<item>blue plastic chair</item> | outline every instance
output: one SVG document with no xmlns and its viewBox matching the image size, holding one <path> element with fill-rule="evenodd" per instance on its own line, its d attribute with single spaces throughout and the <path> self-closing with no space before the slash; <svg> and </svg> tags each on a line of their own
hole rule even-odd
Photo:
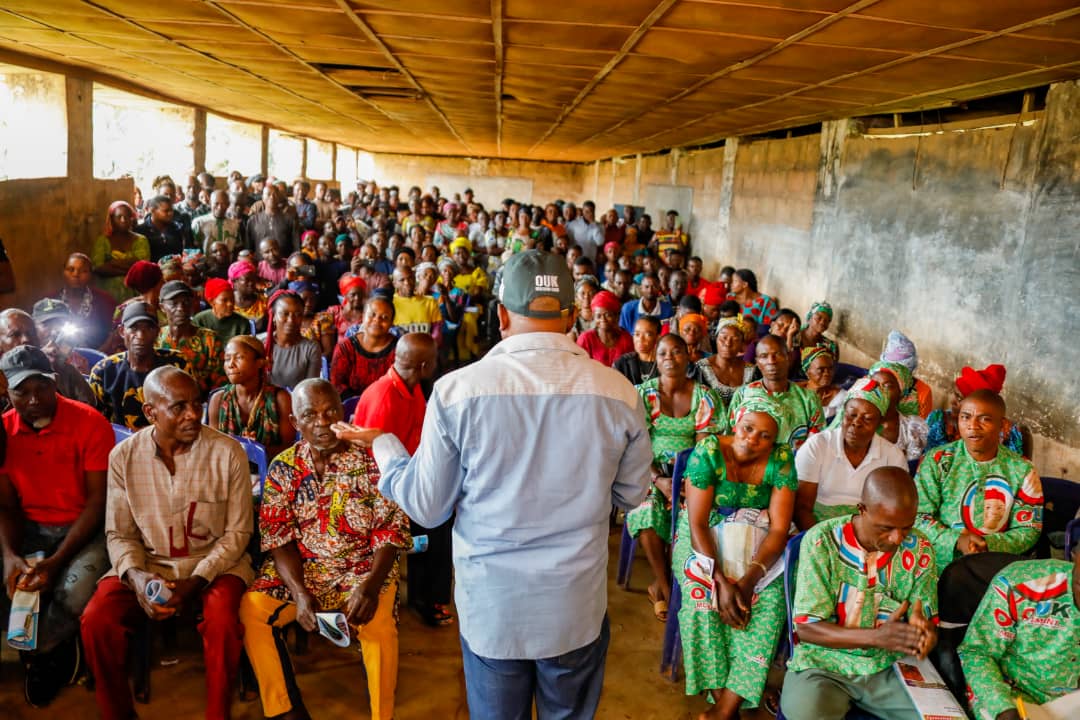
<svg viewBox="0 0 1080 720">
<path fill-rule="evenodd" d="M 257 325 L 255 320 L 249 318 L 250 334 L 253 336 L 257 335 Z"/>
<path fill-rule="evenodd" d="M 257 441 L 246 438 L 236 436 L 232 436 L 239 442 L 244 449 L 247 457 L 250 462 L 256 465 L 258 472 L 261 481 L 265 479 L 268 468 L 267 452 L 265 447 Z"/>
<path fill-rule="evenodd" d="M 616 582 L 617 586 L 628 590 L 632 570 L 633 558 L 636 551 L 636 539 L 630 535 L 624 519 L 620 544 Z"/>
<path fill-rule="evenodd" d="M 326 357 L 324 355 L 321 359 L 321 370 L 320 377 L 325 380 L 329 380 L 330 376 L 329 369 L 329 363 Z"/>
<path fill-rule="evenodd" d="M 845 363 L 837 363 L 834 376 L 834 383 L 846 390 L 852 386 L 856 380 L 867 375 L 868 369 L 856 365 Z"/>
<path fill-rule="evenodd" d="M 1080 518 L 1075 518 L 1066 525 L 1065 536 L 1065 556 L 1067 560 L 1071 560 L 1073 556 L 1073 552 L 1080 537 Z"/>
<path fill-rule="evenodd" d="M 86 360 L 88 364 L 91 368 L 99 362 L 107 357 L 106 354 L 95 349 L 84 347 L 77 347 L 72 350 L 73 352 Z"/>
<path fill-rule="evenodd" d="M 676 682 L 678 678 L 678 670 L 682 655 L 681 638 L 678 622 L 678 613 L 681 607 L 681 588 L 680 579 L 681 569 L 674 568 L 668 605 L 668 614 L 665 626 L 660 672 L 667 673 L 670 681 Z M 675 459 L 672 477 L 672 499 L 671 521 L 673 548 L 678 526 L 678 520 L 683 476 L 693 448 L 678 453 Z"/>
<path fill-rule="evenodd" d="M 134 432 L 125 426 L 117 424 L 112 424 L 116 444 L 118 444 L 132 435 Z"/>
<path fill-rule="evenodd" d="M 343 401 L 344 415 L 345 422 L 351 422 L 361 396 L 353 396 Z"/>
<path fill-rule="evenodd" d="M 1045 558 L 1051 556 L 1051 535 L 1055 536 L 1059 533 L 1065 533 L 1065 545 L 1068 549 L 1068 529 L 1080 510 L 1080 482 L 1052 477 L 1041 477 L 1044 499 L 1042 534 L 1035 548 L 1036 556 Z M 1080 528 L 1074 528 L 1074 535 L 1080 537 Z"/>
</svg>

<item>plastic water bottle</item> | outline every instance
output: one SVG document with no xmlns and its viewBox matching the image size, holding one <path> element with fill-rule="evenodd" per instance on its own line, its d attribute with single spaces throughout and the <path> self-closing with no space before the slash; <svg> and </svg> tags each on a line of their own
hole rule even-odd
<svg viewBox="0 0 1080 720">
<path fill-rule="evenodd" d="M 408 554 L 413 554 L 425 552 L 427 551 L 429 543 L 429 539 L 427 535 L 417 535 L 413 537 L 413 543 L 412 547 L 408 552 Z"/>
</svg>

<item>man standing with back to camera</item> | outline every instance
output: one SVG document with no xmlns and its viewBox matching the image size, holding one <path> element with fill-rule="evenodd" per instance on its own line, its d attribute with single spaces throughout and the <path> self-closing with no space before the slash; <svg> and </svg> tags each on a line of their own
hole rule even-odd
<svg viewBox="0 0 1080 720">
<path fill-rule="evenodd" d="M 504 267 L 498 319 L 503 338 L 482 360 L 439 379 L 428 404 L 420 445 L 412 459 L 398 437 L 378 430 L 340 427 L 342 435 L 371 445 L 382 474 L 379 490 L 422 526 L 437 527 L 456 512 L 453 540 L 456 590 L 469 712 L 472 720 L 514 720 L 530 718 L 534 699 L 539 720 L 594 717 L 598 705 L 609 638 L 606 585 L 610 504 L 631 508 L 644 499 L 650 478 L 651 449 L 642 406 L 632 386 L 616 372 L 593 361 L 564 334 L 574 324 L 572 279 L 563 257 L 533 250 L 515 254 Z"/>
</svg>

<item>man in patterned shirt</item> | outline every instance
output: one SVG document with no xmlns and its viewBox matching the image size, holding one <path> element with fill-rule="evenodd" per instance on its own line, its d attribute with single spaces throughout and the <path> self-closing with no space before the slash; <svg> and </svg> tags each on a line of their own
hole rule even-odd
<svg viewBox="0 0 1080 720">
<path fill-rule="evenodd" d="M 782 339 L 772 335 L 766 335 L 756 344 L 756 364 L 763 377 L 737 389 L 729 404 L 732 423 L 734 411 L 747 393 L 762 392 L 766 393 L 787 407 L 791 425 L 779 428 L 777 442 L 787 442 L 796 452 L 810 436 L 825 429 L 825 418 L 820 401 L 816 393 L 788 380 L 790 358 L 786 343 Z"/>
<path fill-rule="evenodd" d="M 337 438 L 330 426 L 345 419 L 342 402 L 331 384 L 320 379 L 308 379 L 298 384 L 293 393 L 293 420 L 303 439 L 279 455 L 270 466 L 264 487 L 259 522 L 262 551 L 269 553 L 259 575 L 241 602 L 240 616 L 245 629 L 244 645 L 256 675 L 265 716 L 290 720 L 307 718 L 280 629 L 296 620 L 308 632 L 316 628 L 315 612 L 342 611 L 356 631 L 364 658 L 373 719 L 388 720 L 393 716 L 398 660 L 398 640 L 395 613 L 399 552 L 410 545 L 408 519 L 397 505 L 383 497 L 377 489 L 379 471 L 369 452 Z"/>
<path fill-rule="evenodd" d="M 874 470 L 867 479 L 857 513 L 826 520 L 807 531 L 802 542 L 792 614 L 798 638 L 785 678 L 781 701 L 783 714 L 790 720 L 841 720 L 853 704 L 885 720 L 915 720 L 920 717 L 891 665 L 906 654 L 924 658 L 936 644 L 937 576 L 931 544 L 913 528 L 917 505 L 916 488 L 905 468 L 885 467 Z"/>
<path fill-rule="evenodd" d="M 128 305 L 123 312 L 120 331 L 126 350 L 99 361 L 91 370 L 89 384 L 94 396 L 96 406 L 110 422 L 134 430 L 151 424 L 144 413 L 143 385 L 149 373 L 156 368 L 172 365 L 192 375 L 190 365 L 178 352 L 154 346 L 160 332 L 156 310 L 146 303 L 136 302 Z"/>
<path fill-rule="evenodd" d="M 1014 699 L 1018 693 L 1028 702 L 1041 704 L 1077 690 L 1080 673 L 1080 660 L 1077 650 L 1080 645 L 1080 556 L 1079 552 L 1073 562 L 1052 559 L 1017 562 L 1007 566 L 995 577 L 972 618 L 959 652 L 968 688 L 968 699 L 978 720 L 1020 720 Z"/>
<path fill-rule="evenodd" d="M 943 569 L 956 558 L 985 551 L 1019 554 L 1027 552 L 1038 540 L 1042 527 L 1043 494 L 1040 479 L 1032 464 L 1000 443 L 1000 435 L 1006 408 L 1001 396 L 989 390 L 976 390 L 962 401 L 957 422 L 961 439 L 931 450 L 924 458 L 916 476 L 919 498 L 917 527 L 933 542 L 938 566 Z"/>
</svg>

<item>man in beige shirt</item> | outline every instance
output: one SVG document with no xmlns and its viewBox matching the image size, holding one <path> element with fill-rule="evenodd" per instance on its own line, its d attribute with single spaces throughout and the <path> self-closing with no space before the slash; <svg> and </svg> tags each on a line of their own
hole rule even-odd
<svg viewBox="0 0 1080 720">
<path fill-rule="evenodd" d="M 172 366 L 156 368 L 145 378 L 143 411 L 151 424 L 117 446 L 109 457 L 105 537 L 113 569 L 103 578 L 82 617 L 82 637 L 88 664 L 95 678 L 97 703 L 104 720 L 128 720 L 135 715 L 124 665 L 128 641 L 144 614 L 157 621 L 201 604 L 203 621 L 197 626 L 203 638 L 207 683 L 207 719 L 216 720 L 229 718 L 230 697 L 242 647 L 242 629 L 238 615 L 239 602 L 253 573 L 246 549 L 252 530 L 253 512 L 248 465 L 244 451 L 234 439 L 201 425 L 202 406 L 198 384 L 190 375 Z M 164 586 L 160 597 L 150 597 L 158 585 Z"/>
</svg>

